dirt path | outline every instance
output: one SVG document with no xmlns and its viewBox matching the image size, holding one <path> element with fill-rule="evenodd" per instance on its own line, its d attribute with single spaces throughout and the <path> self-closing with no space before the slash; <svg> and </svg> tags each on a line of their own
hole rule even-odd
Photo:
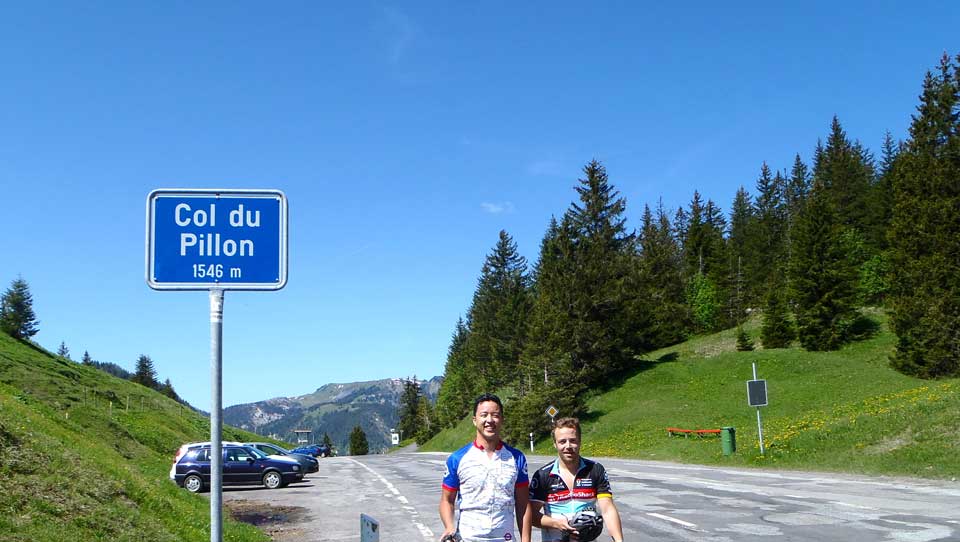
<svg viewBox="0 0 960 542">
<path fill-rule="evenodd" d="M 291 542 L 303 540 L 305 533 L 303 529 L 299 527 L 307 517 L 307 511 L 304 507 L 284 506 L 277 506 L 265 502 L 252 500 L 228 500 L 224 504 L 233 519 L 256 526 L 268 535 L 274 542 Z"/>
</svg>

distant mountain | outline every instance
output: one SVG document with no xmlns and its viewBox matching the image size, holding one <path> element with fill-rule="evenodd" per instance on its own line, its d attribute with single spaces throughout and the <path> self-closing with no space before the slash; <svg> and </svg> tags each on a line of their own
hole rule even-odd
<svg viewBox="0 0 960 542">
<path fill-rule="evenodd" d="M 258 402 L 231 406 L 223 410 L 223 421 L 228 424 L 264 435 L 273 435 L 282 440 L 296 443 L 295 429 L 311 429 L 313 440 L 320 442 L 325 431 L 329 435 L 335 446 L 342 455 L 348 452 L 349 431 L 359 424 L 366 434 L 371 452 L 379 451 L 390 445 L 390 429 L 397 427 L 399 401 L 403 388 L 403 379 L 384 379 L 373 381 L 324 385 L 312 393 L 298 397 L 276 398 Z M 438 376 L 428 380 L 419 381 L 422 390 L 431 402 L 435 401 L 442 378 Z"/>
</svg>

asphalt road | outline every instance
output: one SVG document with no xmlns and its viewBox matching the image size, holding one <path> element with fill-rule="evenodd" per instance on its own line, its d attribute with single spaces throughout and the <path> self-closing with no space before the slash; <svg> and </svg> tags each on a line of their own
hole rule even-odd
<svg viewBox="0 0 960 542">
<path fill-rule="evenodd" d="M 740 542 L 765 541 L 881 541 L 914 542 L 960 540 L 960 483 L 896 478 L 875 478 L 815 473 L 731 469 L 620 459 L 599 459 L 608 469 L 616 503 L 623 519 L 626 540 Z M 445 453 L 399 453 L 395 454 L 321 459 L 321 472 L 312 474 L 306 482 L 273 491 L 253 488 L 225 489 L 224 502 L 234 507 L 260 511 L 260 517 L 276 516 L 277 521 L 262 525 L 279 542 L 347 541 L 360 539 L 360 513 L 367 514 L 379 521 L 381 542 L 435 541 L 443 530 L 437 511 Z M 553 457 L 529 456 L 531 471 Z M 610 540 L 605 533 L 599 540 Z"/>
</svg>

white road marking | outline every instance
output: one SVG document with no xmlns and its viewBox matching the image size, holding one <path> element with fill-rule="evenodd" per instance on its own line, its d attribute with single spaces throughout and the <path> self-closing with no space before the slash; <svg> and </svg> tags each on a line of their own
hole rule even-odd
<svg viewBox="0 0 960 542">
<path fill-rule="evenodd" d="M 678 524 L 687 528 L 693 529 L 697 529 L 697 525 L 675 518 L 661 514 L 655 513 L 648 513 L 648 515 L 667 521 Z"/>
<path fill-rule="evenodd" d="M 401 495 L 398 489 L 384 477 L 368 466 L 352 458 L 346 458 L 364 468 L 380 480 L 397 498 L 401 502 L 405 504 L 409 502 L 405 497 Z M 421 533 L 425 540 L 432 542 L 435 536 L 430 528 L 418 521 L 416 517 L 411 518 L 414 525 Z M 417 516 L 416 510 L 410 516 Z"/>
<path fill-rule="evenodd" d="M 842 502 L 836 501 L 827 501 L 831 504 L 849 507 L 866 510 L 879 511 L 877 508 L 859 505 Z"/>
</svg>

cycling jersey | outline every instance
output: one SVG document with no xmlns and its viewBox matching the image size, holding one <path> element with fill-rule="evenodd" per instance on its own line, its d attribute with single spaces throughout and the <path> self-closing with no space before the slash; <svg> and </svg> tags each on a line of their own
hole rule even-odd
<svg viewBox="0 0 960 542">
<path fill-rule="evenodd" d="M 501 442 L 490 458 L 480 444 L 473 442 L 452 453 L 446 461 L 446 471 L 442 484 L 443 489 L 458 493 L 459 511 L 458 531 L 466 541 L 491 541 L 511 542 L 519 539 L 516 530 L 515 503 L 515 492 L 525 490 L 529 483 L 525 457 L 522 452 Z"/>
<path fill-rule="evenodd" d="M 530 500 L 543 503 L 543 514 L 551 517 L 562 516 L 568 520 L 572 518 L 577 511 L 590 506 L 596 507 L 597 498 L 612 498 L 608 477 L 603 466 L 597 462 L 581 458 L 579 468 L 574 479 L 574 487 L 569 489 L 559 473 L 559 461 L 555 460 L 536 471 L 529 482 Z M 562 530 L 545 528 L 541 532 L 543 542 L 562 541 Z"/>
</svg>

